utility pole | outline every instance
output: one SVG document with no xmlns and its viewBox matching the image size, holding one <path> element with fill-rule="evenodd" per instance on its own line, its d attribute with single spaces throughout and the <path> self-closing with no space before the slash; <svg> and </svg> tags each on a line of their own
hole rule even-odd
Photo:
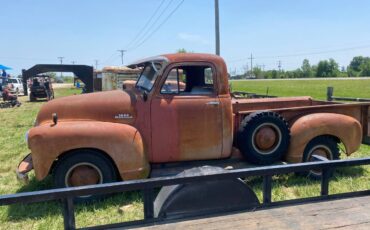
<svg viewBox="0 0 370 230">
<path fill-rule="evenodd" d="M 261 66 L 263 71 L 265 71 L 265 64 L 262 64 Z"/>
<path fill-rule="evenodd" d="M 63 59 L 66 57 L 58 57 L 59 60 L 61 65 L 63 64 Z M 60 74 L 61 79 L 63 76 L 61 71 Z"/>
<path fill-rule="evenodd" d="M 251 63 L 250 74 L 251 79 L 253 75 L 253 59 L 255 59 L 252 54 L 252 52 L 250 58 L 247 59 L 250 59 Z"/>
<path fill-rule="evenodd" d="M 94 60 L 95 64 L 95 68 L 97 71 L 98 67 L 98 63 L 99 61 L 98 60 Z"/>
<path fill-rule="evenodd" d="M 63 59 L 66 57 L 58 57 L 58 58 L 60 62 L 60 64 L 63 64 Z"/>
<path fill-rule="evenodd" d="M 219 1 L 217 0 L 215 0 L 215 32 L 216 48 L 216 55 L 220 56 L 220 38 L 219 21 Z"/>
<path fill-rule="evenodd" d="M 280 72 L 281 72 L 282 63 L 280 59 L 278 62 L 279 73 Z"/>
<path fill-rule="evenodd" d="M 128 50 L 118 50 L 119 53 L 120 51 L 121 57 L 121 63 L 123 66 L 123 57 L 124 53 Z"/>
<path fill-rule="evenodd" d="M 73 72 L 73 86 L 75 86 L 76 82 L 75 72 L 74 74 Z M 75 61 L 71 61 L 72 65 L 75 65 Z"/>
</svg>

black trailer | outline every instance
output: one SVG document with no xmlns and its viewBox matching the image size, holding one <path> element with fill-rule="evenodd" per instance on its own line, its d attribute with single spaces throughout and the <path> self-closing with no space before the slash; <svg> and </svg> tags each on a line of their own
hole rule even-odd
<svg viewBox="0 0 370 230">
<path fill-rule="evenodd" d="M 53 64 L 38 64 L 34 66 L 27 70 L 23 69 L 22 72 L 22 79 L 25 95 L 28 95 L 27 88 L 27 80 L 39 74 L 50 72 L 73 72 L 76 77 L 82 81 L 85 85 L 85 93 L 89 93 L 94 91 L 93 85 L 93 68 L 92 66 L 82 65 L 73 65 Z"/>
</svg>

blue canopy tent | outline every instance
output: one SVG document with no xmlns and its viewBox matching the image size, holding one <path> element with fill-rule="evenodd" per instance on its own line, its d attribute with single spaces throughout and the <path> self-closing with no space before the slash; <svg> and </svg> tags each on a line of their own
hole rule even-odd
<svg viewBox="0 0 370 230">
<path fill-rule="evenodd" d="M 12 68 L 5 66 L 0 64 L 0 70 L 11 70 Z"/>
</svg>

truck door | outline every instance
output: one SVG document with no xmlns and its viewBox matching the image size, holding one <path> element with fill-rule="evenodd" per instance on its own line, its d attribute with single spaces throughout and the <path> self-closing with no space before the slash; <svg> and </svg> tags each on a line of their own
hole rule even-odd
<svg viewBox="0 0 370 230">
<path fill-rule="evenodd" d="M 206 63 L 181 63 L 181 65 L 172 65 L 165 71 L 152 99 L 151 104 L 152 153 L 151 158 L 152 162 L 164 162 L 221 158 L 222 148 L 222 110 L 217 92 L 217 81 L 215 68 L 211 65 Z"/>
</svg>

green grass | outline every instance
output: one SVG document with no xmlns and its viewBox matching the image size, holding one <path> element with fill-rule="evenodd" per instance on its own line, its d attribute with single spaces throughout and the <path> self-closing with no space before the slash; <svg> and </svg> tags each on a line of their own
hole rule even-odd
<svg viewBox="0 0 370 230">
<path fill-rule="evenodd" d="M 261 94 L 266 94 L 268 88 L 269 95 L 284 96 L 311 96 L 317 99 L 326 99 L 326 90 L 328 86 L 334 87 L 334 96 L 349 97 L 370 98 L 370 79 L 363 79 L 359 80 L 250 80 L 232 81 L 231 83 L 233 91 L 243 91 L 256 93 Z"/>
<path fill-rule="evenodd" d="M 30 176 L 30 183 L 25 186 L 16 180 L 14 171 L 18 163 L 29 151 L 24 140 L 24 133 L 32 126 L 37 113 L 44 102 L 29 103 L 26 97 L 21 97 L 22 106 L 18 108 L 0 109 L 0 194 L 6 194 L 40 190 L 53 188 L 50 177 L 40 182 L 35 180 L 33 172 Z M 324 80 L 292 80 L 290 81 L 232 81 L 233 90 L 243 90 L 251 92 L 264 93 L 269 86 L 270 95 L 286 96 L 309 95 L 323 100 L 326 96 L 326 86 L 335 86 L 335 95 L 341 96 L 364 97 L 370 98 L 370 80 L 332 80 L 328 81 Z M 140 192 L 131 192 L 112 196 L 107 200 L 94 204 L 77 206 L 76 217 L 77 226 L 81 227 L 118 222 L 143 218 L 143 206 Z M 0 229 L 63 229 L 63 223 L 60 206 L 56 201 L 29 205 L 14 205 L 0 207 Z M 289 174 L 290 175 L 274 176 L 273 200 L 291 199 L 319 195 L 320 183 L 315 181 Z M 330 193 L 336 193 L 350 191 L 357 191 L 370 188 L 370 166 L 337 169 L 330 187 Z M 248 182 L 254 189 L 261 200 L 262 194 L 262 180 L 258 178 L 249 178 Z M 56 97 L 78 94 L 82 90 L 70 89 L 56 89 L 55 93 Z M 365 157 L 370 155 L 370 146 L 361 146 L 360 150 L 350 157 Z M 122 214 L 120 208 L 125 206 L 125 210 Z"/>
</svg>

